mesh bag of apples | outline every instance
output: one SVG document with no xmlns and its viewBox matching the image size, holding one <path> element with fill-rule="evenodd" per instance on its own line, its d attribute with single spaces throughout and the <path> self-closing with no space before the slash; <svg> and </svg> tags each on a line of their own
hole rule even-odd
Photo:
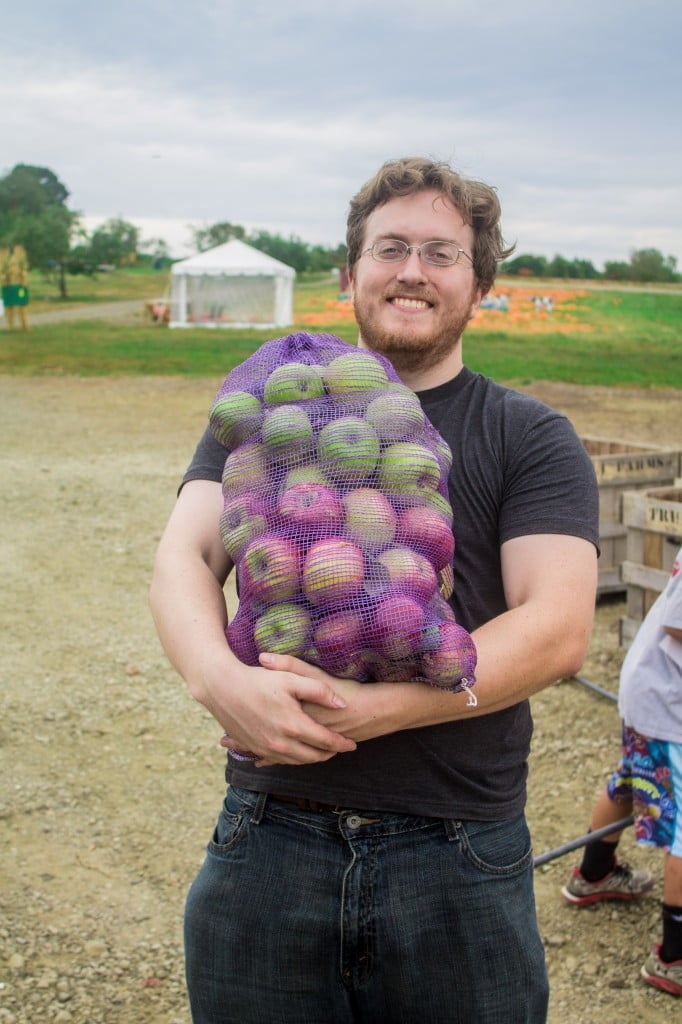
<svg viewBox="0 0 682 1024">
<path fill-rule="evenodd" d="M 211 407 L 209 421 L 214 437 L 229 449 L 222 477 L 224 505 L 219 528 L 227 553 L 236 566 L 239 606 L 225 633 L 235 655 L 246 664 L 257 665 L 259 652 L 291 653 L 337 676 L 364 681 L 417 680 L 455 691 L 473 685 L 476 653 L 470 634 L 458 624 L 444 594 L 444 580 L 451 579 L 454 542 L 447 484 L 451 450 L 423 414 L 417 395 L 402 384 L 386 358 L 358 349 L 333 335 L 299 333 L 267 342 L 226 377 Z"/>
</svg>

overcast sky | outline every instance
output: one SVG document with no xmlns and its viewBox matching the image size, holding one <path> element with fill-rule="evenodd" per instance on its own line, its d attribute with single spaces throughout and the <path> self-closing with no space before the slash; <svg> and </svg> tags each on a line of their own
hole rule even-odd
<svg viewBox="0 0 682 1024">
<path fill-rule="evenodd" d="M 386 159 L 407 154 L 447 159 L 461 171 L 497 187 L 502 202 L 504 235 L 521 252 L 588 258 L 600 269 L 605 259 L 627 260 L 632 249 L 654 247 L 682 262 L 681 3 L 677 0 L 487 0 L 343 0 L 334 6 L 311 0 L 126 0 L 101 5 L 85 0 L 29 0 L 6 7 L 0 30 L 0 175 L 22 162 L 51 168 L 71 193 L 67 204 L 89 219 L 120 217 L 142 226 L 143 237 L 164 236 L 178 256 L 190 251 L 188 225 L 201 227 L 225 220 L 331 246 L 344 240 L 348 199 Z"/>
</svg>

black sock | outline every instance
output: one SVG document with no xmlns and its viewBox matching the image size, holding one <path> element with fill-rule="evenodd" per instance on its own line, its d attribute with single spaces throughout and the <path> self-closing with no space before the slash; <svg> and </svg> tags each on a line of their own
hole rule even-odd
<svg viewBox="0 0 682 1024">
<path fill-rule="evenodd" d="M 662 903 L 663 939 L 660 952 L 661 959 L 666 963 L 682 960 L 682 907 Z"/>
<path fill-rule="evenodd" d="M 582 875 L 586 881 L 595 882 L 602 879 L 612 871 L 615 863 L 615 855 L 617 843 L 606 841 L 602 839 L 591 841 L 585 846 L 580 869 Z"/>
</svg>

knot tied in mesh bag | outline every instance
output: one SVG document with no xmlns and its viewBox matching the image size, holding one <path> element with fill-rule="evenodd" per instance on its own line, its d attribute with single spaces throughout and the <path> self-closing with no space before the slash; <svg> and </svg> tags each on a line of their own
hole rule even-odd
<svg viewBox="0 0 682 1024">
<path fill-rule="evenodd" d="M 450 448 L 425 417 L 417 396 L 400 382 L 388 359 L 354 347 L 333 335 L 298 333 L 266 343 L 227 375 L 209 412 L 212 434 L 229 449 L 222 477 L 224 505 L 220 523 L 221 538 L 237 572 L 239 607 L 225 634 L 235 655 L 246 664 L 257 665 L 260 652 L 290 653 L 337 676 L 363 681 L 416 680 L 454 691 L 473 686 L 476 652 L 470 634 L 459 625 L 442 591 L 443 580 L 451 577 L 454 542 L 447 484 L 451 460 Z"/>
</svg>

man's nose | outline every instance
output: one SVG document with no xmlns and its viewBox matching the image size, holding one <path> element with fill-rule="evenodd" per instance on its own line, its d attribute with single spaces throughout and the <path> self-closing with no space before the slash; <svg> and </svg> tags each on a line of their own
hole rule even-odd
<svg viewBox="0 0 682 1024">
<path fill-rule="evenodd" d="M 404 260 L 400 264 L 396 276 L 398 280 L 407 281 L 422 281 L 426 279 L 423 261 L 422 261 L 418 252 L 412 249 Z"/>
</svg>

